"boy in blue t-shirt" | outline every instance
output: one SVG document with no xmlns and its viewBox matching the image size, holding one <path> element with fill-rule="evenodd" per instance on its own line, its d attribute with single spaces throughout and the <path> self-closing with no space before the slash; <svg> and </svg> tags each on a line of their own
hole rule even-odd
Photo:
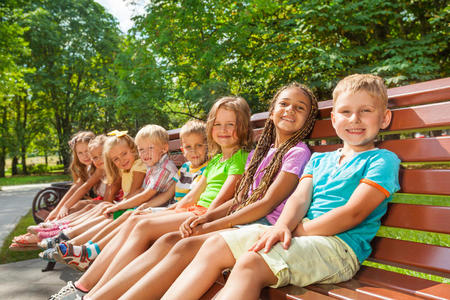
<svg viewBox="0 0 450 300">
<path fill-rule="evenodd" d="M 371 251 L 370 243 L 380 226 L 380 219 L 385 213 L 393 193 L 399 190 L 398 175 L 400 159 L 390 151 L 375 148 L 374 141 L 380 129 L 385 129 L 390 123 L 391 113 L 387 108 L 387 91 L 382 79 L 376 76 L 355 74 L 340 80 L 333 93 L 333 106 L 331 120 L 338 136 L 344 141 L 343 148 L 327 153 L 315 153 L 306 167 L 297 189 L 288 200 L 279 219 L 274 226 L 255 225 L 247 226 L 238 230 L 223 232 L 211 238 L 204 244 L 195 258 L 166 293 L 163 299 L 178 299 L 188 291 L 192 298 L 200 297 L 216 279 L 221 270 L 234 266 L 230 276 L 216 299 L 257 299 L 262 288 L 266 286 L 280 287 L 289 284 L 304 286 L 314 283 L 336 283 L 352 278 Z"/>
</svg>

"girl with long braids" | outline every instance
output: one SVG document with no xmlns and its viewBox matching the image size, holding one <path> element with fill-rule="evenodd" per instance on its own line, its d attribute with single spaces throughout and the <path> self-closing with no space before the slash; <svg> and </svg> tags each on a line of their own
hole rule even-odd
<svg viewBox="0 0 450 300">
<path fill-rule="evenodd" d="M 317 113 L 317 101 L 313 94 L 306 86 L 297 83 L 293 83 L 281 88 L 274 96 L 270 106 L 268 119 L 256 148 L 248 157 L 246 170 L 233 199 L 201 216 L 194 216 L 185 221 L 180 227 L 180 231 L 166 234 L 157 240 L 153 246 L 130 263 L 106 283 L 95 287 L 83 299 L 116 299 L 122 295 L 122 299 L 159 299 L 193 258 L 205 240 L 217 231 L 234 229 L 239 224 L 257 223 L 269 225 L 275 223 L 281 212 L 285 201 L 296 188 L 303 169 L 310 157 L 310 151 L 302 141 L 310 132 L 314 125 Z"/>
</svg>

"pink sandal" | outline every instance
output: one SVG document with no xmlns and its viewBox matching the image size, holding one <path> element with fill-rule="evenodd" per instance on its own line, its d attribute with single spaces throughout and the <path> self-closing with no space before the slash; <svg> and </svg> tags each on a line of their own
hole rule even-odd
<svg viewBox="0 0 450 300">
<path fill-rule="evenodd" d="M 14 242 L 9 246 L 9 250 L 14 251 L 26 251 L 39 250 L 39 248 L 37 245 L 29 244 L 19 244 L 15 242 Z"/>
<path fill-rule="evenodd" d="M 16 237 L 14 237 L 12 242 L 23 245 L 37 245 L 38 242 L 40 242 L 40 239 L 35 235 L 28 233 L 24 234 Z"/>
</svg>

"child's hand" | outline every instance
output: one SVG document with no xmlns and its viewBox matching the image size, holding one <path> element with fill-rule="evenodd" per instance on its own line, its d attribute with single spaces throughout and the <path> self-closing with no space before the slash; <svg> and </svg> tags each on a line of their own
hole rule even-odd
<svg viewBox="0 0 450 300">
<path fill-rule="evenodd" d="M 265 253 L 269 252 L 273 245 L 281 241 L 283 249 L 288 249 L 290 245 L 291 239 L 291 232 L 286 226 L 282 225 L 276 225 L 271 227 L 262 234 L 257 242 L 253 246 L 249 248 L 249 251 L 253 251 L 256 252 L 264 248 Z"/>
<path fill-rule="evenodd" d="M 187 219 L 180 225 L 179 230 L 181 234 L 182 238 L 184 238 L 188 237 L 192 235 L 192 228 L 195 226 L 192 226 L 192 223 L 196 221 L 199 217 L 197 216 L 192 216 Z"/>
<path fill-rule="evenodd" d="M 116 206 L 118 205 L 114 205 L 108 208 L 104 211 L 104 215 L 108 218 L 111 217 L 111 216 L 114 212 L 119 210 L 120 209 Z"/>
<path fill-rule="evenodd" d="M 68 208 L 65 206 L 63 206 L 59 212 L 57 217 L 58 219 L 63 218 L 69 214 L 69 208 Z"/>
</svg>

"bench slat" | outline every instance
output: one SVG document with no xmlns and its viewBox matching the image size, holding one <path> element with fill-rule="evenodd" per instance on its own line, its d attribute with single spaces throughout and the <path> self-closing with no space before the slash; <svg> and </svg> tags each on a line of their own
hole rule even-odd
<svg viewBox="0 0 450 300">
<path fill-rule="evenodd" d="M 436 127 L 441 127 L 450 126 L 450 114 L 448 113 L 450 110 L 450 101 L 445 102 L 405 108 L 401 108 L 392 110 L 393 115 L 391 123 L 387 131 L 397 131 L 417 129 Z M 311 135 L 311 138 L 321 138 L 336 137 L 336 134 L 333 128 L 330 120 L 317 120 Z"/>
<path fill-rule="evenodd" d="M 450 207 L 423 205 L 396 203 L 390 203 L 387 213 L 382 220 L 382 224 L 386 226 L 403 228 L 448 234 L 450 234 Z"/>
<path fill-rule="evenodd" d="M 372 254 L 368 260 L 411 269 L 444 277 L 450 278 L 450 248 L 446 247 L 425 244 L 387 238 L 377 237 L 371 242 L 373 249 Z"/>
<path fill-rule="evenodd" d="M 450 136 L 445 136 L 441 137 L 436 137 L 412 139 L 394 140 L 388 140 L 377 144 L 377 147 L 389 150 L 396 153 L 402 162 L 425 162 L 446 161 L 450 160 Z M 342 147 L 342 144 L 334 144 L 332 145 L 328 145 L 312 146 L 311 149 L 315 152 L 327 152 L 335 150 Z"/>
<path fill-rule="evenodd" d="M 450 295 L 450 285 L 409 276 L 402 274 L 365 266 L 362 266 L 361 268 L 352 280 L 338 284 L 340 286 L 357 289 L 363 283 L 370 285 L 385 287 L 412 294 L 429 299 L 447 299 L 448 295 Z"/>
<path fill-rule="evenodd" d="M 315 284 L 317 285 L 312 285 L 305 287 L 308 289 L 333 297 L 333 298 L 349 300 L 351 299 L 366 300 L 377 299 L 381 299 L 378 297 L 358 292 L 358 291 L 335 285 L 331 284 Z"/>
<path fill-rule="evenodd" d="M 450 195 L 450 169 L 422 169 L 408 170 L 400 169 L 400 178 L 401 192 L 415 194 L 423 194 L 446 195 Z"/>
<path fill-rule="evenodd" d="M 332 298 L 322 294 L 305 288 L 294 286 L 289 286 L 275 289 L 271 288 L 264 288 L 261 292 L 260 298 L 264 300 L 271 300 L 290 299 L 295 300 L 299 299 L 306 300 L 328 300 L 332 299 Z"/>
</svg>

